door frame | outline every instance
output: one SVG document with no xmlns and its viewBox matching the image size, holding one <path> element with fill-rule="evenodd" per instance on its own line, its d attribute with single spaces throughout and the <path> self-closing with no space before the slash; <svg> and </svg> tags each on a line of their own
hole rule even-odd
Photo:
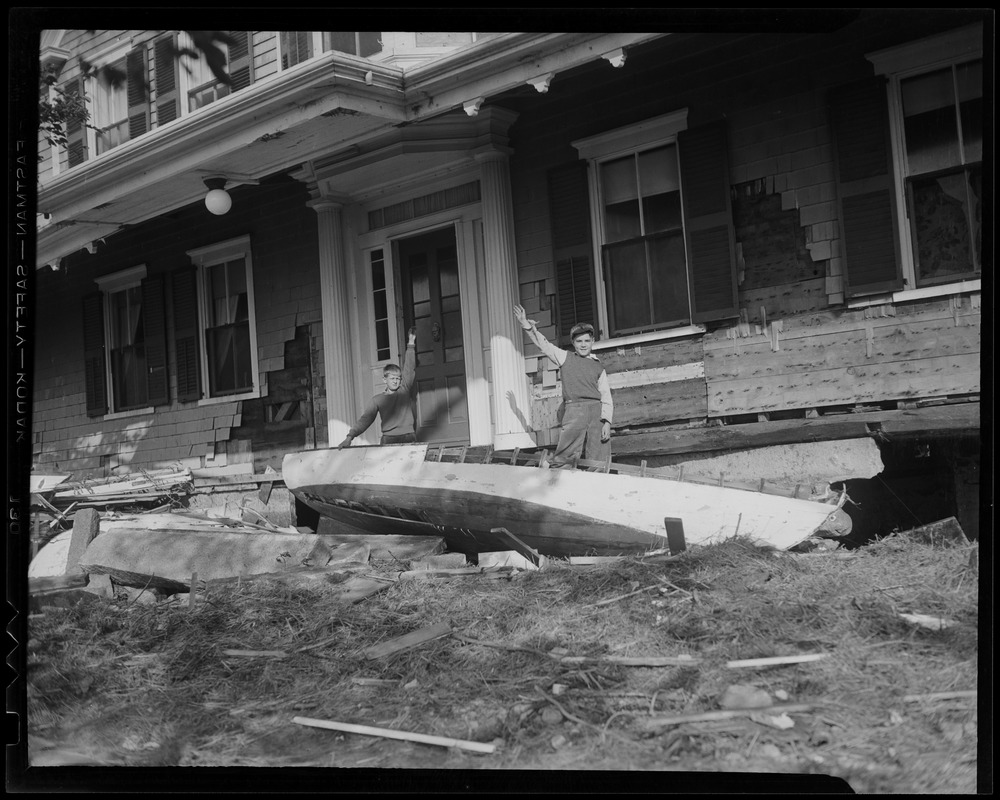
<svg viewBox="0 0 1000 800">
<path fill-rule="evenodd" d="M 462 306 L 463 339 L 467 343 L 464 366 L 466 376 L 470 445 L 492 445 L 493 437 L 491 402 L 492 388 L 489 384 L 482 321 L 480 277 L 483 261 L 481 202 L 478 202 L 359 234 L 357 240 L 358 288 L 363 287 L 365 302 L 359 304 L 359 339 L 362 343 L 361 372 L 371 372 L 371 381 L 361 381 L 358 400 L 363 404 L 368 402 L 372 394 L 382 390 L 381 370 L 385 364 L 397 359 L 373 361 L 374 326 L 371 276 L 368 267 L 367 252 L 382 247 L 388 281 L 393 296 L 388 300 L 396 315 L 391 322 L 398 354 L 405 348 L 405 333 L 400 322 L 403 313 L 399 266 L 395 254 L 397 241 L 452 227 L 455 233 L 460 299 Z M 468 179 L 464 176 L 448 181 L 448 185 L 457 185 Z M 385 205 L 389 200 L 383 197 L 377 205 Z M 377 433 L 374 426 L 368 433 L 374 437 Z"/>
</svg>

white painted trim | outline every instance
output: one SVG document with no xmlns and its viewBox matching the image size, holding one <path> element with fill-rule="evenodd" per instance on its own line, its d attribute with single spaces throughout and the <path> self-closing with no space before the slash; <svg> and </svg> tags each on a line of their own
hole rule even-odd
<svg viewBox="0 0 1000 800">
<path fill-rule="evenodd" d="M 661 144 L 675 139 L 679 132 L 687 129 L 687 107 L 663 115 L 645 120 L 639 123 L 574 141 L 570 143 L 579 153 L 580 158 L 588 160 L 600 160 L 628 153 L 640 148 Z"/>
<path fill-rule="evenodd" d="M 466 348 L 466 390 L 469 424 L 470 446 L 487 445 L 493 441 L 490 411 L 490 390 L 482 336 L 483 325 L 481 314 L 480 299 L 484 290 L 479 284 L 479 276 L 484 264 L 481 212 L 478 218 L 456 221 L 456 231 L 459 259 L 459 284 L 463 315 L 463 337 L 468 344 Z"/>
<path fill-rule="evenodd" d="M 139 285 L 146 276 L 147 270 L 145 263 L 140 265 L 94 279 L 101 292 L 110 293 L 119 291 Z"/>
<path fill-rule="evenodd" d="M 688 336 L 700 335 L 706 333 L 706 326 L 698 324 L 693 324 L 687 326 L 609 339 L 596 341 L 592 349 L 596 351 L 632 346 L 640 344 L 666 340 Z"/>
<path fill-rule="evenodd" d="M 850 299 L 847 303 L 847 308 L 860 308 L 891 303 L 896 303 L 940 297 L 981 292 L 981 279 L 975 279 L 914 289 Z"/>
<path fill-rule="evenodd" d="M 146 407 L 146 408 L 127 410 L 129 411 L 113 412 L 103 415 L 102 420 L 105 421 L 110 421 L 151 414 L 155 413 L 155 407 Z"/>
<path fill-rule="evenodd" d="M 940 35 L 929 37 L 902 45 L 873 52 L 865 56 L 873 64 L 876 74 L 886 75 L 893 74 L 904 76 L 911 72 L 922 72 L 952 63 L 956 60 L 982 58 L 983 27 L 981 22 L 976 24 L 952 30 Z"/>
<path fill-rule="evenodd" d="M 260 388 L 259 386 L 252 391 L 237 395 L 222 395 L 215 397 L 208 397 L 197 400 L 197 407 L 215 405 L 227 402 L 234 402 L 251 399 L 256 399 L 261 397 Z M 253 363 L 256 369 L 256 358 Z"/>
</svg>

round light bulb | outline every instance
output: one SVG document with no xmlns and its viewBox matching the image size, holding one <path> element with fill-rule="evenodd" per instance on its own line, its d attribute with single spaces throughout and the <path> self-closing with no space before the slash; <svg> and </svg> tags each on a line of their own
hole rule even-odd
<svg viewBox="0 0 1000 800">
<path fill-rule="evenodd" d="M 216 215 L 224 215 L 229 211 L 232 205 L 232 200 L 229 194 L 223 189 L 211 189 L 205 197 L 205 205 L 210 212 Z"/>
</svg>

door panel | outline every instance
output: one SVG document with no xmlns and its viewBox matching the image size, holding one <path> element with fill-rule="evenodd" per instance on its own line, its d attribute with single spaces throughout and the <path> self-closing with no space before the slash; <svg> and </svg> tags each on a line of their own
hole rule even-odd
<svg viewBox="0 0 1000 800">
<path fill-rule="evenodd" d="M 465 352 L 459 284 L 457 250 L 454 229 L 446 229 L 399 241 L 397 245 L 406 327 L 415 326 L 417 330 L 416 407 L 417 441 L 468 443 L 469 435 L 465 366 Z"/>
</svg>

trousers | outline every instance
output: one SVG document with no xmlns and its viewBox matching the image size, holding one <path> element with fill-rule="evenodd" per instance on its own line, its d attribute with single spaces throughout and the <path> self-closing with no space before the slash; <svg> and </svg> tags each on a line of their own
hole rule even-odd
<svg viewBox="0 0 1000 800">
<path fill-rule="evenodd" d="M 566 402 L 562 410 L 562 424 L 555 453 L 550 466 L 557 467 L 571 465 L 579 458 L 602 461 L 607 459 L 610 449 L 610 442 L 601 442 L 602 423 L 600 419 L 601 405 L 600 400 L 579 400 Z"/>
</svg>

